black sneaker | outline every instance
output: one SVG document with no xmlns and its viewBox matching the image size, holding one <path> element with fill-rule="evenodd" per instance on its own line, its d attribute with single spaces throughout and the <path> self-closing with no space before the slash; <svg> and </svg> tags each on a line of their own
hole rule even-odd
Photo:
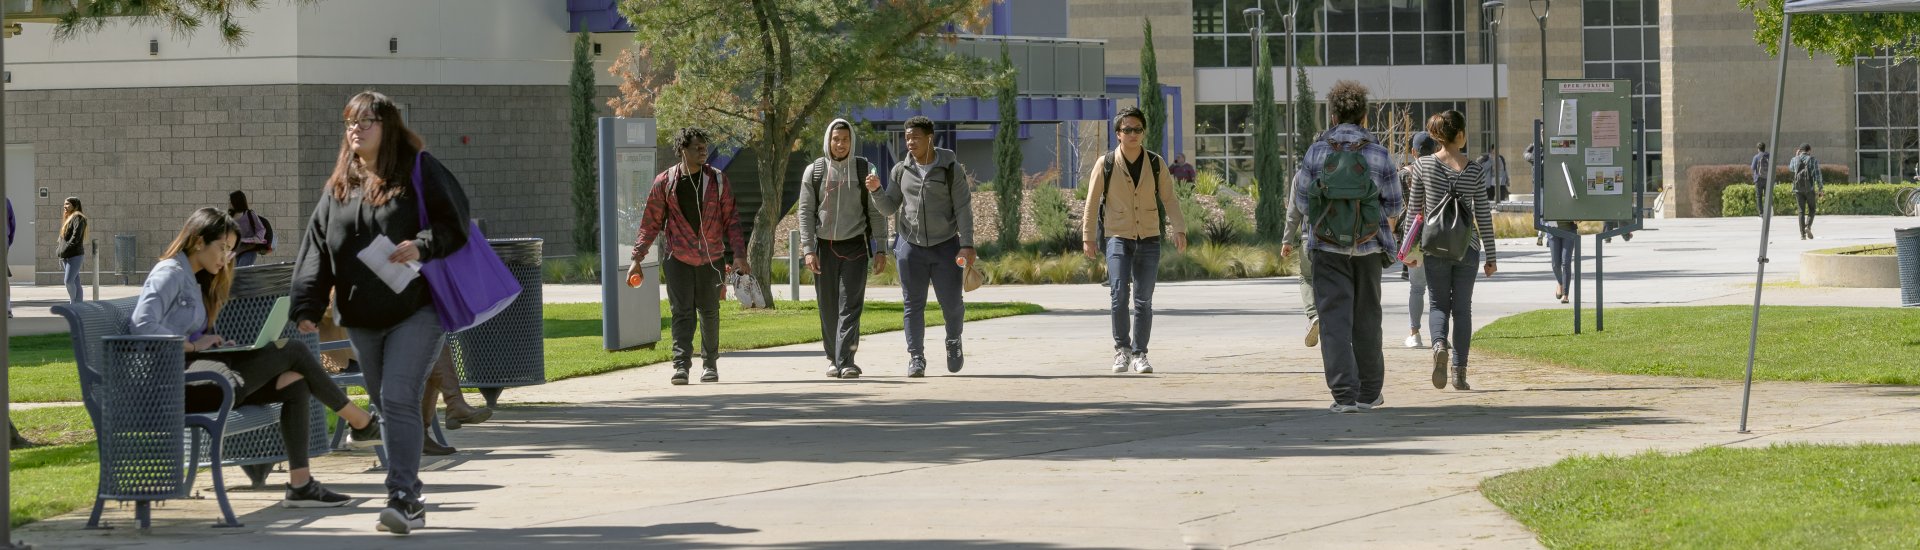
<svg viewBox="0 0 1920 550">
<path fill-rule="evenodd" d="M 361 428 L 351 428 L 348 447 L 352 449 L 365 449 L 384 444 L 380 428 L 380 416 L 371 414 L 368 424 Z"/>
<path fill-rule="evenodd" d="M 395 497 L 389 499 L 387 507 L 380 512 L 376 530 L 383 532 L 389 532 L 401 535 L 409 534 L 412 530 L 424 528 L 424 507 L 419 501 L 405 498 Z"/>
<path fill-rule="evenodd" d="M 863 371 L 857 366 L 848 366 L 847 367 L 840 369 L 839 379 L 855 379 L 859 378 Z"/>
<path fill-rule="evenodd" d="M 947 353 L 947 370 L 951 373 L 957 373 L 961 371 L 964 365 L 964 356 L 961 341 L 957 340 L 949 340 L 946 345 Z"/>
<path fill-rule="evenodd" d="M 719 381 L 719 377 L 717 367 L 711 366 L 704 368 L 703 374 L 699 381 L 705 383 L 713 383 Z"/>
<path fill-rule="evenodd" d="M 691 370 L 687 367 L 675 367 L 670 382 L 673 385 L 684 385 L 688 383 L 690 373 L 688 372 Z"/>
<path fill-rule="evenodd" d="M 924 373 L 926 368 L 926 363 L 924 357 L 915 356 L 910 359 L 908 368 L 907 377 L 912 378 L 919 378 L 924 377 Z"/>
<path fill-rule="evenodd" d="M 328 508 L 345 506 L 351 501 L 350 497 L 329 490 L 316 480 L 310 479 L 306 485 L 296 488 L 288 483 L 284 499 L 280 504 L 285 508 Z"/>
</svg>

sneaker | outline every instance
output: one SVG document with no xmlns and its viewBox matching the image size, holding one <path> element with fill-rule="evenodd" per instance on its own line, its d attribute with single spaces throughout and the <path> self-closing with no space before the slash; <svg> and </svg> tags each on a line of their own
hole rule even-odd
<svg viewBox="0 0 1920 550">
<path fill-rule="evenodd" d="M 699 379 L 703 383 L 714 383 L 719 381 L 719 377 L 717 367 L 713 366 L 709 366 L 704 368 L 702 377 Z"/>
<path fill-rule="evenodd" d="M 1359 406 L 1354 404 L 1344 404 L 1336 402 L 1329 407 L 1330 412 L 1337 413 L 1353 413 L 1358 412 L 1361 410 Z"/>
<path fill-rule="evenodd" d="M 1112 372 L 1117 373 L 1127 373 L 1130 367 L 1132 358 L 1130 351 L 1124 348 L 1116 346 L 1114 360 L 1112 364 Z"/>
<path fill-rule="evenodd" d="M 294 487 L 290 484 L 286 485 L 286 492 L 281 505 L 285 508 L 328 508 L 345 506 L 351 501 L 350 497 L 329 490 L 316 480 L 310 479 L 306 485 L 298 488 Z"/>
<path fill-rule="evenodd" d="M 841 369 L 837 366 L 830 364 L 829 368 L 826 373 L 827 378 L 836 378 L 836 379 L 841 377 Z"/>
<path fill-rule="evenodd" d="M 1369 402 L 1360 402 L 1355 405 L 1361 410 L 1371 410 L 1384 404 L 1384 395 L 1376 396 L 1376 398 Z"/>
<path fill-rule="evenodd" d="M 919 378 L 924 377 L 924 373 L 926 368 L 926 363 L 924 357 L 911 357 L 908 368 L 907 377 L 912 378 Z"/>
<path fill-rule="evenodd" d="M 673 385 L 686 385 L 689 379 L 690 371 L 689 367 L 675 367 L 670 382 Z"/>
<path fill-rule="evenodd" d="M 1424 347 L 1424 342 L 1419 334 L 1415 333 L 1416 334 L 1411 334 L 1405 339 L 1404 344 L 1406 348 L 1413 349 Z"/>
<path fill-rule="evenodd" d="M 1445 389 L 1448 379 L 1447 367 L 1449 361 L 1449 350 L 1445 340 L 1435 339 L 1432 345 L 1432 372 L 1431 376 L 1433 385 L 1436 389 Z"/>
<path fill-rule="evenodd" d="M 964 365 L 964 356 L 961 341 L 957 340 L 949 340 L 946 346 L 947 352 L 946 357 L 947 361 L 947 370 L 951 373 L 957 373 L 961 371 Z"/>
<path fill-rule="evenodd" d="M 365 449 L 384 444 L 380 428 L 380 416 L 371 414 L 368 424 L 361 428 L 350 428 L 348 447 L 352 449 Z"/>
<path fill-rule="evenodd" d="M 858 379 L 862 373 L 861 369 L 856 366 L 849 366 L 839 370 L 840 374 L 839 378 L 844 379 Z"/>
<path fill-rule="evenodd" d="M 1320 325 L 1317 319 L 1312 322 L 1304 342 L 1306 347 L 1316 347 L 1320 340 Z"/>
<path fill-rule="evenodd" d="M 387 507 L 380 512 L 376 530 L 383 532 L 389 532 L 401 535 L 409 534 L 412 530 L 424 528 L 424 505 L 417 501 L 398 497 L 389 498 Z"/>
<path fill-rule="evenodd" d="M 1148 374 L 1153 373 L 1153 368 L 1148 359 L 1146 354 L 1143 353 L 1136 356 L 1132 359 L 1132 365 L 1134 372 L 1142 374 Z"/>
</svg>

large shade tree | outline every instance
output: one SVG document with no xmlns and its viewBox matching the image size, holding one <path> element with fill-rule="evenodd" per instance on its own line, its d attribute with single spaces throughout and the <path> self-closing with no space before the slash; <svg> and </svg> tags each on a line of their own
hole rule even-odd
<svg viewBox="0 0 1920 550">
<path fill-rule="evenodd" d="M 1792 45 L 1805 49 L 1810 57 L 1815 53 L 1831 54 L 1839 64 L 1850 64 L 1858 57 L 1890 53 L 1897 58 L 1912 59 L 1920 56 L 1920 13 L 1863 13 L 1797 14 L 1792 21 Z M 1754 40 L 1771 54 L 1777 55 L 1784 11 L 1783 0 L 1739 0 L 1740 7 L 1753 13 L 1756 25 Z"/>
<path fill-rule="evenodd" d="M 110 23 L 123 21 L 135 24 L 162 24 L 178 35 L 194 34 L 210 25 L 227 45 L 237 47 L 244 44 L 248 31 L 238 23 L 237 16 L 256 11 L 269 2 L 265 0 L 80 0 L 73 10 L 63 14 L 53 33 L 55 40 L 64 40 L 99 31 Z M 320 0 L 281 0 L 285 3 L 304 5 L 316 3 Z"/>
<path fill-rule="evenodd" d="M 810 147 L 823 124 L 848 107 L 926 101 L 944 94 L 989 92 L 998 77 L 992 61 L 963 55 L 947 47 L 963 28 L 979 28 L 992 0 L 621 0 L 619 10 L 635 27 L 637 37 L 657 60 L 673 67 L 673 78 L 657 88 L 635 91 L 651 95 L 663 129 L 696 125 L 711 130 L 717 143 L 734 143 L 757 149 L 758 189 L 766 205 L 777 205 L 791 152 Z M 769 282 L 775 225 L 784 213 L 776 206 L 757 211 L 749 244 L 749 263 L 756 281 Z"/>
</svg>

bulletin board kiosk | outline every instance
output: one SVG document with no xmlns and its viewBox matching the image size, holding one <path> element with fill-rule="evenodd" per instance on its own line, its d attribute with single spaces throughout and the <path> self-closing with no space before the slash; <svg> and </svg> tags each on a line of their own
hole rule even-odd
<svg viewBox="0 0 1920 550">
<path fill-rule="evenodd" d="M 660 254 L 650 254 L 641 264 L 645 280 L 638 288 L 626 286 L 627 274 L 631 266 L 630 253 L 653 182 L 657 153 L 657 128 L 655 119 L 605 117 L 598 120 L 600 279 L 603 297 L 603 336 L 605 349 L 612 351 L 654 346 L 661 338 Z"/>
<path fill-rule="evenodd" d="M 1641 229 L 1644 221 L 1643 197 L 1648 163 L 1644 148 L 1644 125 L 1633 108 L 1631 81 L 1598 79 L 1562 80 L 1551 79 L 1543 81 L 1544 118 L 1535 122 L 1534 205 L 1536 229 L 1573 243 L 1573 272 L 1568 290 L 1574 307 L 1574 333 L 1581 333 L 1581 248 L 1577 222 L 1611 222 L 1607 230 L 1595 235 L 1596 330 L 1604 330 L 1604 265 L 1603 244 L 1606 239 Z M 1573 222 L 1575 229 L 1561 229 L 1561 222 Z"/>
</svg>

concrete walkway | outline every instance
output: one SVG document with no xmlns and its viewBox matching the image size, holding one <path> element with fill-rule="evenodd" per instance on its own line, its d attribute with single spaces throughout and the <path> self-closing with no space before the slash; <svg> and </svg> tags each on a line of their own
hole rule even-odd
<svg viewBox="0 0 1920 550">
<path fill-rule="evenodd" d="M 493 421 L 452 433 L 462 454 L 426 460 L 430 528 L 404 540 L 371 530 L 381 499 L 363 499 L 346 509 L 321 511 L 273 509 L 278 492 L 235 492 L 245 529 L 210 530 L 211 501 L 180 501 L 158 510 L 152 533 L 80 531 L 84 513 L 32 524 L 16 536 L 40 547 L 179 547 L 371 548 L 629 544 L 681 548 L 1535 548 L 1534 536 L 1477 492 L 1482 479 L 1584 453 L 1619 454 L 1789 442 L 1920 442 L 1920 388 L 1775 382 L 1756 385 L 1751 434 L 1737 434 L 1738 383 L 1586 373 L 1496 358 L 1475 358 L 1473 392 L 1431 389 L 1424 352 L 1390 348 L 1385 408 L 1364 414 L 1331 415 L 1317 351 L 1299 346 L 1305 328 L 1293 279 L 1164 284 L 1158 293 L 1153 375 L 1111 375 L 1105 291 L 1096 285 L 989 288 L 968 298 L 1041 302 L 1049 313 L 967 324 L 969 363 L 964 373 L 903 378 L 904 345 L 897 333 L 868 336 L 863 347 L 864 380 L 827 380 L 818 343 L 735 353 L 722 358 L 723 383 L 672 387 L 660 365 L 505 392 L 507 407 Z M 1615 305 L 1751 303 L 1756 221 L 1750 220 L 1667 220 L 1631 242 L 1609 247 L 1609 298 Z M 1554 307 L 1545 251 L 1528 241 L 1501 242 L 1502 273 L 1479 286 L 1476 325 L 1516 312 Z M 1906 219 L 1824 217 L 1820 242 L 1776 241 L 1769 281 L 1792 280 L 1799 250 L 1890 240 L 1891 229 L 1917 223 Z M 383 492 L 369 454 L 335 454 L 315 460 L 316 474 L 338 490 L 369 498 Z M 1894 290 L 1842 291 L 1767 287 L 1768 301 L 1873 306 L 1894 304 Z M 1387 336 L 1396 343 L 1405 321 L 1406 283 L 1388 275 Z M 132 509 L 110 510 L 109 519 L 128 526 Z"/>
</svg>

